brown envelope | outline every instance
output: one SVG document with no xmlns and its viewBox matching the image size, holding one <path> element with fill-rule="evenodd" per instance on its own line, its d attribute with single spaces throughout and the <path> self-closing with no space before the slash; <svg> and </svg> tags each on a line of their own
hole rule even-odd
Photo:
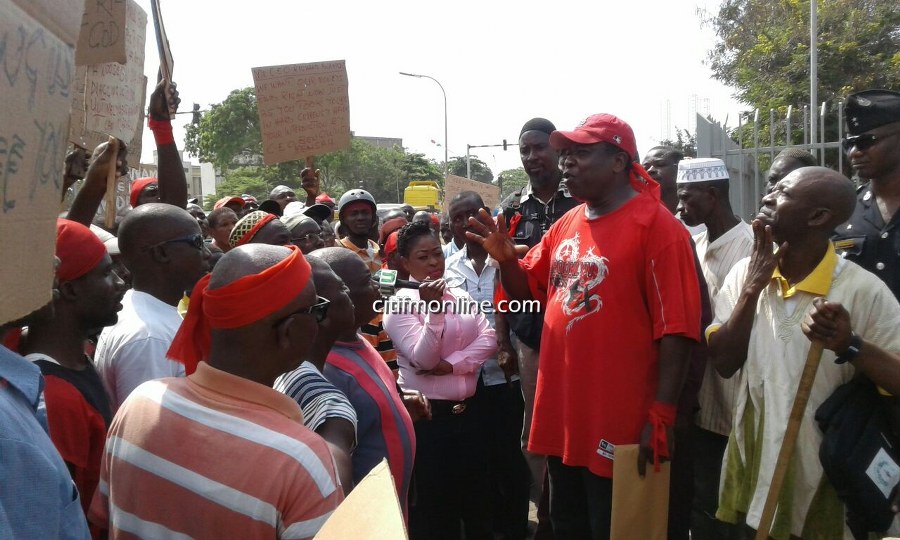
<svg viewBox="0 0 900 540">
<path fill-rule="evenodd" d="M 661 464 L 660 471 L 656 473 L 652 462 L 647 464 L 646 476 L 642 478 L 638 475 L 637 468 L 638 445 L 618 445 L 615 449 L 611 530 L 611 540 L 665 540 L 667 535 L 668 506 L 670 477 L 670 462 Z"/>
</svg>

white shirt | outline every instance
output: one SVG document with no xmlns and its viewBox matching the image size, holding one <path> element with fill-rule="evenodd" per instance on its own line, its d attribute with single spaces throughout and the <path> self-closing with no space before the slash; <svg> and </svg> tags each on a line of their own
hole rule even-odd
<svg viewBox="0 0 900 540">
<path fill-rule="evenodd" d="M 453 255 L 460 251 L 461 247 L 457 246 L 454 239 L 450 239 L 452 240 L 448 243 L 443 245 L 442 249 L 445 259 L 449 259 Z"/>
<path fill-rule="evenodd" d="M 177 309 L 146 293 L 130 290 L 125 293 L 116 324 L 103 330 L 99 338 L 95 356 L 97 370 L 109 395 L 113 413 L 135 388 L 146 381 L 166 377 L 185 377 L 184 365 L 166 358 L 166 354 L 182 321 Z"/>
<path fill-rule="evenodd" d="M 723 462 L 719 513 L 723 511 L 722 503 L 734 499 L 732 490 L 748 489 L 750 484 L 739 481 L 739 487 L 731 478 L 741 470 L 752 471 L 758 455 L 758 473 L 746 516 L 747 526 L 758 528 L 764 504 L 810 345 L 800 326 L 816 295 L 802 291 L 795 292 L 796 303 L 792 312 L 787 309 L 779 284 L 773 280 L 762 293 L 758 301 L 745 363 L 739 375 L 740 387 L 734 417 L 734 427 Z M 900 306 L 889 289 L 879 278 L 852 262 L 838 258 L 827 299 L 842 304 L 850 314 L 851 328 L 865 340 L 895 354 L 900 353 Z M 791 517 L 791 535 L 800 536 L 818 488 L 824 480 L 818 453 L 822 442 L 822 435 L 814 418 L 816 411 L 837 387 L 851 380 L 855 371 L 851 363 L 835 364 L 835 353 L 824 350 L 799 431 L 792 462 L 794 493 L 787 510 Z M 721 324 L 729 319 L 741 293 L 748 272 L 749 258 L 739 262 L 727 276 L 718 297 L 714 324 Z M 845 529 L 845 538 L 852 538 Z"/>
<path fill-rule="evenodd" d="M 712 312 L 715 313 L 716 297 L 727 275 L 737 262 L 751 255 L 753 244 L 752 226 L 742 220 L 710 244 L 707 230 L 693 237 L 697 254 L 708 289 Z M 703 429 L 726 436 L 730 435 L 735 401 L 737 396 L 740 380 L 738 375 L 725 380 L 717 373 L 711 362 L 707 362 L 703 380 L 698 396 L 700 410 L 697 416 L 697 425 Z"/>
<path fill-rule="evenodd" d="M 476 273 L 467 253 L 467 247 L 464 246 L 445 261 L 445 280 L 463 289 L 481 306 L 493 306 L 494 282 L 497 268 L 486 264 L 480 275 Z M 506 378 L 498 363 L 496 354 L 485 362 L 481 371 L 481 376 L 485 386 L 492 386 L 506 383 Z M 482 312 L 490 324 L 491 328 L 495 328 L 494 309 L 490 308 Z M 519 376 L 515 375 L 510 380 L 518 380 Z M 458 286 L 456 282 L 461 282 Z"/>
</svg>

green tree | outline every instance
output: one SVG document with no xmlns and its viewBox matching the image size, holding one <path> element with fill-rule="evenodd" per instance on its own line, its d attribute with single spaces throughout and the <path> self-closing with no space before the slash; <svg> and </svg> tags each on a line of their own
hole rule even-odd
<svg viewBox="0 0 900 540">
<path fill-rule="evenodd" d="M 501 192 L 501 201 L 503 200 L 512 193 L 525 187 L 529 181 L 527 174 L 523 167 L 519 167 L 514 169 L 504 170 L 498 174 L 498 179 L 502 179 Z"/>
<path fill-rule="evenodd" d="M 470 156 L 471 168 L 471 179 L 486 183 L 491 183 L 494 178 L 493 173 L 487 164 L 473 155 L 474 156 Z M 451 174 L 462 177 L 467 177 L 467 161 L 465 156 L 450 158 L 448 169 L 449 174 Z"/>
<path fill-rule="evenodd" d="M 350 189 L 361 188 L 371 193 L 378 203 L 401 202 L 402 192 L 408 184 L 404 181 L 402 166 L 405 154 L 400 148 L 387 149 L 378 147 L 359 139 L 353 139 L 349 149 L 327 154 L 317 159 L 317 165 L 323 172 L 322 189 L 338 195 Z"/>
<path fill-rule="evenodd" d="M 442 182 L 443 178 L 442 168 L 434 161 L 427 159 L 423 153 L 405 153 L 401 165 L 401 169 L 405 181 L 431 181 Z"/>
<path fill-rule="evenodd" d="M 708 56 L 715 78 L 736 89 L 736 97 L 745 103 L 764 110 L 809 103 L 809 0 L 725 0 L 715 16 L 705 16 L 703 21 L 714 29 L 718 40 Z M 818 97 L 820 101 L 831 101 L 866 88 L 900 88 L 900 11 L 895 0 L 819 0 L 817 4 L 818 35 Z"/>
<path fill-rule="evenodd" d="M 684 154 L 685 157 L 697 157 L 696 144 L 696 140 L 695 135 L 690 133 L 687 129 L 680 129 L 676 127 L 676 140 L 666 139 L 660 141 L 659 146 L 668 146 L 680 151 Z"/>
<path fill-rule="evenodd" d="M 271 187 L 262 177 L 260 172 L 256 168 L 250 167 L 243 167 L 228 171 L 225 176 L 225 180 L 216 188 L 216 193 L 207 195 L 205 202 L 207 208 L 211 208 L 216 201 L 225 196 L 240 196 L 244 194 L 248 194 L 253 196 L 260 200 L 267 199 Z"/>
</svg>

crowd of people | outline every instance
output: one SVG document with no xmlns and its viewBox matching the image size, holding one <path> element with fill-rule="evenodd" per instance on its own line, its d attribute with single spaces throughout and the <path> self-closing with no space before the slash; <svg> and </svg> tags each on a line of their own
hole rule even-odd
<svg viewBox="0 0 900 540">
<path fill-rule="evenodd" d="M 447 199 L 442 213 L 403 207 L 379 216 L 376 199 L 361 188 L 334 198 L 322 191 L 319 170 L 302 170 L 297 189 L 279 184 L 264 201 L 238 193 L 218 200 L 208 213 L 189 197 L 169 114 L 179 100 L 161 84 L 150 98 L 149 121 L 160 159 L 158 176 L 132 182 L 129 213 L 112 230 L 95 221 L 110 167 L 127 169 L 127 150 L 104 142 L 90 156 L 66 160 L 66 187 L 84 173 L 83 185 L 56 224 L 56 272 L 50 304 L 2 327 L 0 362 L 0 538 L 312 538 L 359 481 L 386 459 L 410 539 L 603 539 L 611 534 L 616 446 L 638 445 L 637 474 L 658 475 L 669 461 L 668 539 L 753 539 L 761 526 L 776 540 L 861 538 L 900 531 L 894 518 L 900 471 L 894 398 L 900 391 L 900 93 L 869 89 L 846 98 L 844 149 L 858 185 L 800 148 L 787 148 L 772 163 L 758 214 L 748 222 L 731 209 L 729 169 L 719 158 L 686 158 L 675 148 L 658 146 L 640 155 L 631 126 L 612 114 L 595 114 L 569 132 L 540 117 L 523 124 L 517 144 L 529 182 L 492 209 L 472 190 Z M 863 418 L 834 427 L 824 412 L 856 407 L 835 401 L 852 389 L 871 405 Z M 792 452 L 774 516 L 766 508 L 785 444 Z M 800 379 L 814 342 L 825 348 L 813 380 Z M 390 270 L 400 276 L 395 291 L 379 286 L 379 272 Z M 797 395 L 808 396 L 798 427 L 789 422 Z"/>
</svg>

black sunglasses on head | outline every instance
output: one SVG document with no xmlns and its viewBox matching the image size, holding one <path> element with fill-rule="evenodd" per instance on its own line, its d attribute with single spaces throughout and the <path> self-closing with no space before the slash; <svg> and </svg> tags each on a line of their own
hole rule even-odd
<svg viewBox="0 0 900 540">
<path fill-rule="evenodd" d="M 199 250 L 203 250 L 205 243 L 202 234 L 198 234 L 175 238 L 154 244 L 145 248 L 147 251 L 160 246 L 171 243 L 187 243 Z"/>
<path fill-rule="evenodd" d="M 899 132 L 895 132 L 881 135 L 865 134 L 854 136 L 844 137 L 841 142 L 843 150 L 848 154 L 854 147 L 861 151 L 867 150 L 876 144 L 881 140 L 897 134 Z"/>
</svg>

